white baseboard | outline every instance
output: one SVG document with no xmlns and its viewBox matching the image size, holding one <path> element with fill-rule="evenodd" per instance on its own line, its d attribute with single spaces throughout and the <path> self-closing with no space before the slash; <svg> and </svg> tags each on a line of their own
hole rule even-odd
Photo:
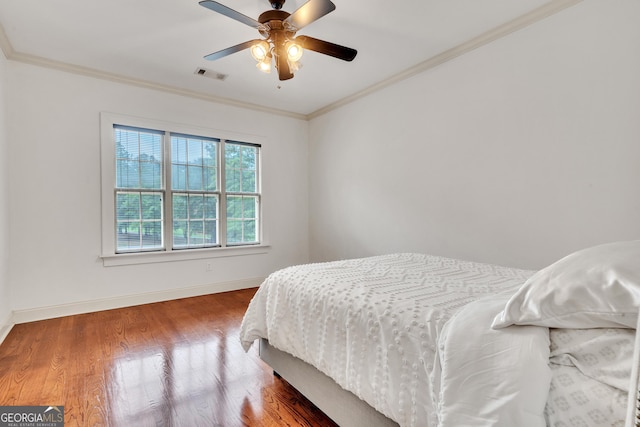
<svg viewBox="0 0 640 427">
<path fill-rule="evenodd" d="M 12 316 L 11 312 L 0 324 L 0 344 L 2 343 L 11 330 L 14 324 L 12 317 Z"/>
<path fill-rule="evenodd" d="M 86 313 L 132 306 L 157 302 L 203 295 L 257 287 L 261 284 L 264 278 L 251 278 L 236 281 L 217 283 L 186 288 L 176 289 L 95 300 L 30 309 L 13 311 L 11 318 L 7 322 L 8 327 L 5 335 L 0 335 L 0 344 L 14 324 L 24 323 L 41 320 Z M 0 334 L 4 331 L 5 327 L 3 323 L 0 327 Z"/>
</svg>

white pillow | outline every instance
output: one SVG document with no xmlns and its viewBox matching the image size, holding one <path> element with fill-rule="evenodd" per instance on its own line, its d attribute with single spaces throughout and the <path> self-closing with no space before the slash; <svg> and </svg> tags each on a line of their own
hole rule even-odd
<svg viewBox="0 0 640 427">
<path fill-rule="evenodd" d="M 555 328 L 588 328 L 619 327 L 636 328 L 640 299 L 640 240 L 600 245 L 578 251 L 535 273 L 524 284 L 508 301 L 503 311 L 494 318 L 492 328 L 498 329 L 513 325 L 534 325 Z"/>
</svg>

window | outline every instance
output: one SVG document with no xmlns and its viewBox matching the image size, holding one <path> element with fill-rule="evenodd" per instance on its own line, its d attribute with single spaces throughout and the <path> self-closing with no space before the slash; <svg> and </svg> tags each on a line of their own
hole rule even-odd
<svg viewBox="0 0 640 427">
<path fill-rule="evenodd" d="M 227 234 L 227 244 L 240 244 L 247 241 L 251 242 L 257 240 L 259 203 L 260 196 L 257 191 L 258 153 L 258 147 L 238 144 L 227 144 L 225 150 L 225 171 Z"/>
<path fill-rule="evenodd" d="M 120 126 L 114 126 L 116 174 L 115 199 L 116 216 L 117 252 L 162 249 L 163 245 L 163 209 L 162 200 L 164 195 L 162 174 L 163 166 L 162 145 L 164 133 L 152 130 L 131 128 Z"/>
<path fill-rule="evenodd" d="M 185 135 L 171 135 L 170 139 L 171 149 L 171 191 L 173 248 L 195 248 L 219 245 L 218 232 L 218 217 L 220 193 L 218 189 L 218 173 L 220 169 L 217 163 L 219 147 L 228 145 L 218 140 L 210 139 Z"/>
<path fill-rule="evenodd" d="M 178 132 L 173 126 L 141 120 L 140 126 L 131 125 L 134 121 L 109 116 L 102 123 L 102 135 L 103 173 L 103 226 L 103 255 L 157 252 L 175 252 L 188 249 L 223 248 L 257 245 L 261 243 L 260 194 L 260 143 L 238 141 L 212 136 L 210 131 L 187 133 L 181 127 Z M 109 169 L 113 169 L 111 188 L 107 188 Z M 111 216 L 113 220 L 110 228 L 107 221 Z"/>
</svg>

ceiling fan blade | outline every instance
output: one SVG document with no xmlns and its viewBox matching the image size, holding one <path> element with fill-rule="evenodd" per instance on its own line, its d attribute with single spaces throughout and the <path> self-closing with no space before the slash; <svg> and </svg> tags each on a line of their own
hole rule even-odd
<svg viewBox="0 0 640 427">
<path fill-rule="evenodd" d="M 299 36 L 294 39 L 303 48 L 327 55 L 346 61 L 351 61 L 357 56 L 357 50 L 325 41 L 307 36 Z"/>
<path fill-rule="evenodd" d="M 257 42 L 262 40 L 250 40 L 243 43 L 233 46 L 227 48 L 210 54 L 205 56 L 203 58 L 211 61 L 216 60 L 221 58 L 246 49 L 250 47 Z"/>
<path fill-rule="evenodd" d="M 287 59 L 285 55 L 275 55 L 276 64 L 276 68 L 278 72 L 278 76 L 281 81 L 290 79 L 294 77 L 293 73 L 292 73 Z"/>
<path fill-rule="evenodd" d="M 337 8 L 330 0 L 309 0 L 295 11 L 287 18 L 283 22 L 288 23 L 296 29 L 296 31 L 324 16 Z"/>
<path fill-rule="evenodd" d="M 214 11 L 252 27 L 258 29 L 263 25 L 259 22 L 237 11 L 217 2 L 210 0 L 204 0 L 199 2 L 200 5 Z"/>
</svg>

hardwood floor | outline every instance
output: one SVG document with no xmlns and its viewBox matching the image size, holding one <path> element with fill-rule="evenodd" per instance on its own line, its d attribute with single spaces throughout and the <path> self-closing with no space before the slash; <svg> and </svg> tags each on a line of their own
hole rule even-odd
<svg viewBox="0 0 640 427">
<path fill-rule="evenodd" d="M 238 335 L 242 316 L 256 289 L 250 289 L 86 314 L 16 325 L 0 347 L 0 405 L 64 405 L 66 426 L 230 426 L 334 426 L 336 425 L 285 381 L 274 377 L 271 370 L 258 358 L 256 345 L 246 354 L 240 345 Z"/>
</svg>

